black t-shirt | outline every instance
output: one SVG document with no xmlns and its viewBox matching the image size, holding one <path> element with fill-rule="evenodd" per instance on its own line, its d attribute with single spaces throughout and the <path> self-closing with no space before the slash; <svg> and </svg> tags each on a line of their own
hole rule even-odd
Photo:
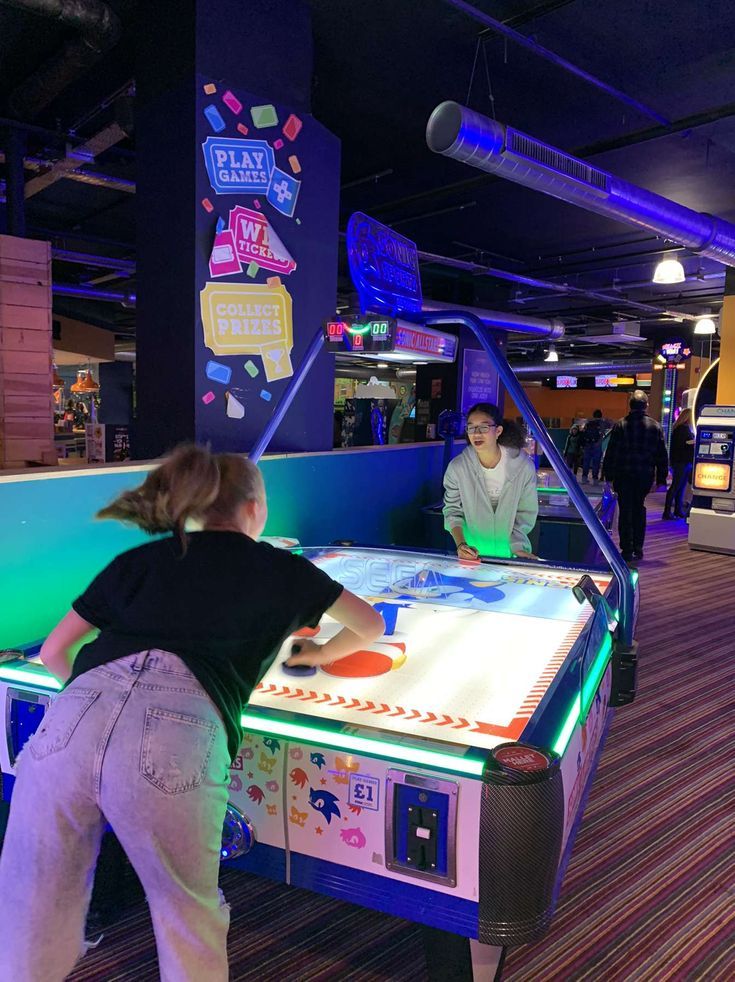
<svg viewBox="0 0 735 982">
<path fill-rule="evenodd" d="M 95 667 L 140 651 L 162 649 L 178 655 L 199 681 L 219 710 L 226 725 L 229 749 L 234 759 L 242 741 L 240 715 L 253 690 L 287 637 L 302 626 L 314 626 L 339 597 L 343 587 L 306 559 L 235 532 L 205 532 L 190 533 L 185 553 L 175 537 L 163 538 L 121 554 L 106 567 L 71 606 L 83 618 L 101 630 L 99 636 L 80 650 L 73 667 L 72 679 Z"/>
</svg>

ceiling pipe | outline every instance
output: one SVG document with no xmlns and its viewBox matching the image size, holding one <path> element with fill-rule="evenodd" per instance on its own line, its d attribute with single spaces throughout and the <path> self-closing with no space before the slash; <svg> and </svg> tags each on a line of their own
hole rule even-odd
<svg viewBox="0 0 735 982">
<path fill-rule="evenodd" d="M 474 19 L 490 30 L 500 34 L 529 51 L 588 83 L 643 115 L 653 119 L 664 127 L 671 122 L 661 114 L 620 90 L 587 72 L 507 25 L 480 10 L 463 0 L 445 0 L 445 2 Z"/>
<path fill-rule="evenodd" d="M 710 281 L 724 280 L 726 273 L 724 269 L 720 272 L 714 272 L 700 275 L 694 274 L 686 275 L 684 282 L 689 283 L 701 283 L 705 285 Z M 560 299 L 557 292 L 544 295 L 528 296 L 520 298 L 516 297 L 512 302 L 526 304 L 541 303 Z M 649 279 L 634 281 L 621 281 L 618 286 L 611 287 L 614 290 L 623 289 L 627 290 L 651 288 L 653 282 Z M 667 315 L 679 317 L 684 314 L 667 311 Z M 687 319 L 692 319 L 700 315 L 689 315 Z M 681 283 L 671 285 L 681 289 Z M 615 299 L 615 293 L 610 296 L 611 301 Z M 682 296 L 680 300 L 686 300 Z"/>
<path fill-rule="evenodd" d="M 680 319 L 695 319 L 695 316 L 683 311 L 669 309 L 633 300 L 619 295 L 575 287 L 569 285 L 541 279 L 468 261 L 442 256 L 419 250 L 418 255 L 422 261 L 459 269 L 478 275 L 487 276 L 569 297 L 596 300 L 617 307 L 624 305 L 643 313 L 651 314 L 657 317 L 665 316 Z"/>
<path fill-rule="evenodd" d="M 122 192 L 136 194 L 136 185 L 134 181 L 97 172 L 79 169 L 66 171 L 61 176 L 65 179 Z M 26 170 L 30 170 L 36 173 L 48 171 L 53 167 L 56 161 L 35 157 L 24 156 L 24 166 Z M 4 153 L 0 151 L 0 163 L 5 163 L 6 158 Z M 3 125 L 0 121 L 0 129 Z"/>
<path fill-rule="evenodd" d="M 136 294 L 102 290 L 95 288 L 78 285 L 53 283 L 52 292 L 56 295 L 105 302 L 119 303 L 126 307 L 136 307 Z"/>
<path fill-rule="evenodd" d="M 77 171 L 81 162 L 94 160 L 98 156 L 127 137 L 128 133 L 117 122 L 113 122 L 87 140 L 81 145 L 56 162 L 49 168 L 39 173 L 25 184 L 25 198 L 29 198 L 62 179 L 68 174 Z"/>
<path fill-rule="evenodd" d="M 88 254 L 59 248 L 52 247 L 52 255 L 55 260 L 98 268 L 111 269 L 130 276 L 135 275 L 136 265 L 134 260 Z"/>
<path fill-rule="evenodd" d="M 61 50 L 26 79 L 11 94 L 7 103 L 12 114 L 19 118 L 32 118 L 52 102 L 65 89 L 118 42 L 122 30 L 120 20 L 108 5 L 98 0 L 0 0 L 1 4 L 51 19 L 66 28 L 73 28 L 81 33 L 78 37 L 66 42 Z"/>
<path fill-rule="evenodd" d="M 646 359 L 642 358 L 592 361 L 588 360 L 561 360 L 557 362 L 547 362 L 523 364 L 510 364 L 517 378 L 534 378 L 553 377 L 570 374 L 578 375 L 623 374 L 633 374 L 651 371 L 652 363 L 650 357 Z"/>
<path fill-rule="evenodd" d="M 136 194 L 136 183 L 130 180 L 105 174 L 99 172 L 80 170 L 66 171 L 61 177 L 88 185 L 104 188 L 108 190 L 132 194 Z"/>
<path fill-rule="evenodd" d="M 506 331 L 531 336 L 540 340 L 544 339 L 555 340 L 564 336 L 565 330 L 563 321 L 557 318 L 548 319 L 519 314 L 515 312 L 500 312 L 471 306 L 463 305 L 462 309 L 474 314 L 489 326 Z M 447 310 L 457 310 L 457 304 L 448 303 L 425 298 L 422 303 L 422 310 L 426 312 L 433 312 Z"/>
<path fill-rule="evenodd" d="M 446 101 L 435 109 L 428 121 L 426 139 L 431 150 L 568 202 L 611 219 L 645 228 L 681 244 L 691 251 L 730 266 L 735 266 L 735 225 L 713 216 L 697 212 L 654 193 L 629 183 L 508 126 L 499 123 L 454 102 Z"/>
<path fill-rule="evenodd" d="M 541 339 L 546 338 L 552 340 L 562 337 L 564 333 L 564 323 L 556 318 L 550 319 L 521 315 L 513 311 L 501 312 L 481 308 L 465 306 L 461 309 L 467 310 L 482 319 L 484 323 L 511 332 L 532 335 Z M 417 250 L 419 260 L 436 263 L 463 269 L 484 270 L 475 264 L 454 260 Z M 424 311 L 457 310 L 457 305 L 424 298 L 421 305 Z M 339 232 L 339 238 L 346 239 L 346 233 Z M 515 274 L 507 274 L 507 278 L 515 279 Z"/>
</svg>

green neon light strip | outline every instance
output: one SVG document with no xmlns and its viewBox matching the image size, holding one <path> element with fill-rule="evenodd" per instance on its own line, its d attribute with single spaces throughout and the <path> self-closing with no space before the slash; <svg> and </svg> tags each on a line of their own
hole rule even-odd
<svg viewBox="0 0 735 982">
<path fill-rule="evenodd" d="M 25 683 L 42 688 L 57 691 L 61 690 L 62 684 L 52 676 L 44 671 L 35 672 L 27 668 L 16 668 L 8 666 L 0 666 L 0 680 L 12 682 Z"/>
<path fill-rule="evenodd" d="M 609 662 L 612 649 L 612 640 L 610 635 L 606 634 L 605 638 L 591 670 L 585 679 L 582 688 L 581 715 L 586 718 L 601 680 Z"/>
<path fill-rule="evenodd" d="M 483 771 L 485 760 L 463 757 L 441 752 L 342 733 L 305 724 L 268 719 L 246 713 L 241 716 L 241 724 L 248 731 L 254 731 L 266 734 L 358 753 L 365 753 L 410 763 L 480 777 Z"/>
<path fill-rule="evenodd" d="M 352 335 L 363 335 L 369 332 L 371 328 L 370 324 L 362 326 L 357 326 L 347 327 L 347 332 Z"/>
<path fill-rule="evenodd" d="M 634 588 L 638 581 L 639 577 L 639 572 L 636 570 L 632 570 L 630 575 L 632 586 L 633 584 Z"/>
<path fill-rule="evenodd" d="M 552 747 L 553 751 L 561 756 L 563 756 L 575 727 L 580 717 L 581 701 L 581 695 L 577 694 L 571 706 L 567 717 Z"/>
<path fill-rule="evenodd" d="M 586 715 L 609 662 L 612 649 L 612 641 L 610 635 L 606 634 L 602 644 L 589 673 L 583 684 L 583 691 L 575 696 L 563 725 L 552 747 L 553 751 L 563 757 L 575 727 Z"/>
</svg>

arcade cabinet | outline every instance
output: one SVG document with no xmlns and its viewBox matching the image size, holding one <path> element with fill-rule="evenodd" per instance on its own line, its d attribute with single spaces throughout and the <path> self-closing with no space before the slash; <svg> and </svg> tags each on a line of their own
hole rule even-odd
<svg viewBox="0 0 735 982">
<path fill-rule="evenodd" d="M 733 449 L 735 445 L 735 406 L 704 406 L 697 421 L 697 429 L 692 483 L 693 499 L 689 517 L 689 545 L 691 549 L 731 554 L 735 554 L 735 481 L 733 477 Z"/>
</svg>

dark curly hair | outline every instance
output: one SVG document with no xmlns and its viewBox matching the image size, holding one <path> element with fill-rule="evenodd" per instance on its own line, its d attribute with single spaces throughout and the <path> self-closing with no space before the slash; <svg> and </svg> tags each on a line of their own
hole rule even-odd
<svg viewBox="0 0 735 982">
<path fill-rule="evenodd" d="M 499 445 L 520 450 L 524 447 L 526 439 L 525 427 L 511 420 L 503 418 L 498 407 L 492 403 L 480 402 L 472 406 L 467 413 L 466 418 L 469 422 L 469 417 L 475 413 L 481 413 L 491 418 L 494 424 L 503 428 L 498 440 Z"/>
</svg>

